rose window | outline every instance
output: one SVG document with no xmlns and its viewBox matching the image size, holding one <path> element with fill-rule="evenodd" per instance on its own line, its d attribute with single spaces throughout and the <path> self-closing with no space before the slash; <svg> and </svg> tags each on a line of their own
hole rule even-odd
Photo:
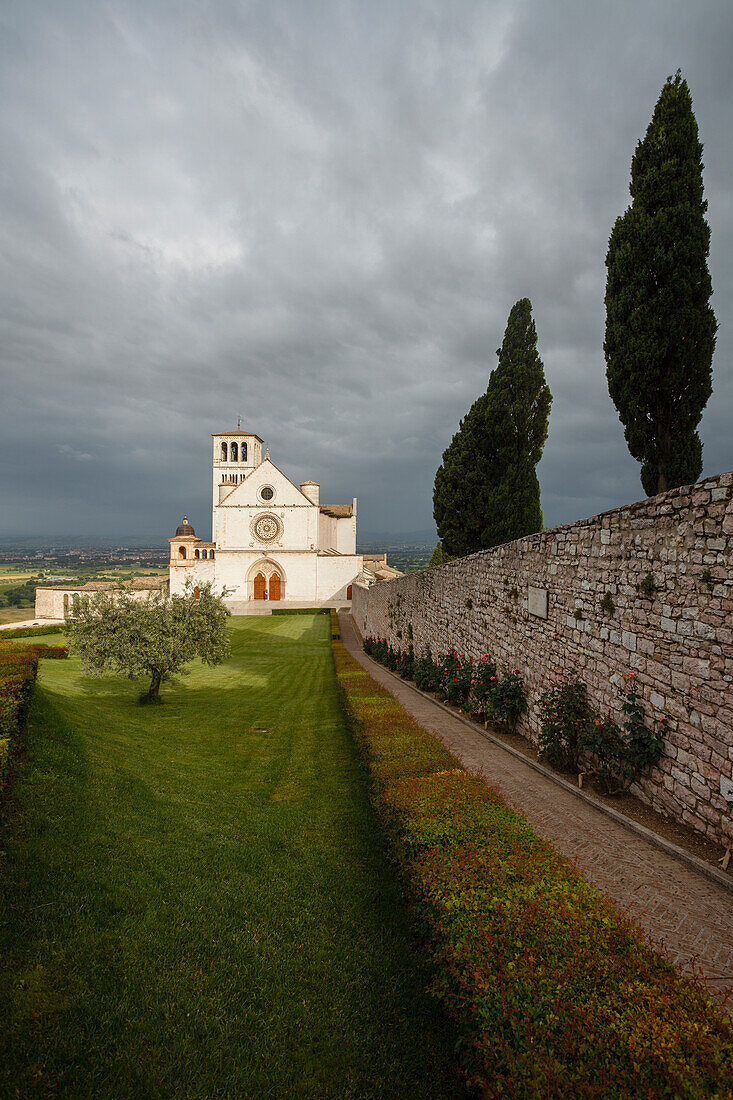
<svg viewBox="0 0 733 1100">
<path fill-rule="evenodd" d="M 263 515 L 256 520 L 254 526 L 254 533 L 259 540 L 266 541 L 271 541 L 277 538 L 280 533 L 280 524 L 278 520 L 275 516 L 267 515 Z"/>
</svg>

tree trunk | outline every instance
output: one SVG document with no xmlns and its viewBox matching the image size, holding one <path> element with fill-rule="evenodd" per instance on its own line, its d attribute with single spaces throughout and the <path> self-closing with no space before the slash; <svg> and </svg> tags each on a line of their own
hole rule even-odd
<svg viewBox="0 0 733 1100">
<path fill-rule="evenodd" d="M 666 492 L 668 488 L 665 470 L 665 460 L 668 460 L 672 453 L 673 447 L 671 430 L 665 429 L 663 435 L 665 446 L 665 452 L 659 463 L 658 472 L 658 482 L 657 493 Z"/>
<path fill-rule="evenodd" d="M 143 698 L 145 702 L 157 702 L 159 699 L 159 693 L 162 680 L 162 674 L 156 671 L 152 673 L 151 683 L 147 692 Z"/>
</svg>

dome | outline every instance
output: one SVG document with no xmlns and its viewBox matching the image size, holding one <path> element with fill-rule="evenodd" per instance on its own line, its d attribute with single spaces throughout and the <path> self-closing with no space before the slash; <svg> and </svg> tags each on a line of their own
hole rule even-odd
<svg viewBox="0 0 733 1100">
<path fill-rule="evenodd" d="M 179 525 L 176 530 L 176 536 L 195 536 L 195 530 L 188 522 L 188 517 L 184 515 L 182 524 Z"/>
</svg>

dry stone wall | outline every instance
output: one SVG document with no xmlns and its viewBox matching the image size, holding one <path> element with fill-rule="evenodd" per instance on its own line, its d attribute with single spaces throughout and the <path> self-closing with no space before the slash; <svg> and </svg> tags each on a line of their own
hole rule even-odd
<svg viewBox="0 0 733 1100">
<path fill-rule="evenodd" d="M 669 719 L 664 758 L 634 789 L 648 804 L 721 842 L 732 834 L 729 800 L 733 795 L 733 472 L 725 474 L 590 518 L 367 589 L 354 585 L 352 612 L 360 629 L 405 648 L 411 624 L 416 653 L 429 643 L 434 653 L 452 644 L 473 658 L 489 652 L 503 671 L 517 668 L 525 680 L 531 704 L 519 731 L 535 742 L 540 728 L 540 702 L 547 687 L 567 677 L 580 677 L 587 683 L 591 700 L 599 711 L 621 723 L 626 673 L 635 672 L 637 688 L 648 706 Z"/>
</svg>

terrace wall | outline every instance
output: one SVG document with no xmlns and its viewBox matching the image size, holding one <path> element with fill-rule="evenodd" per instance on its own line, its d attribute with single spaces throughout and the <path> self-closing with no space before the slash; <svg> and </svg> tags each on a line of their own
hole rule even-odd
<svg viewBox="0 0 733 1100">
<path fill-rule="evenodd" d="M 541 699 L 548 686 L 566 677 L 579 676 L 587 683 L 591 702 L 604 714 L 622 722 L 623 674 L 634 670 L 640 695 L 669 721 L 664 758 L 633 791 L 657 809 L 722 842 L 731 832 L 731 814 L 725 796 L 733 800 L 733 472 L 707 480 L 402 578 L 368 588 L 354 585 L 352 613 L 362 633 L 388 638 L 392 644 L 405 649 L 411 624 L 416 653 L 429 643 L 434 653 L 452 644 L 473 658 L 489 651 L 501 669 L 518 668 L 527 686 L 530 704 L 519 731 L 535 742 L 539 731 Z M 608 592 L 616 607 L 613 612 L 602 610 L 601 603 Z M 652 594 L 639 587 L 650 573 L 656 589 Z M 546 619 L 532 612 L 542 611 L 546 592 Z"/>
</svg>

